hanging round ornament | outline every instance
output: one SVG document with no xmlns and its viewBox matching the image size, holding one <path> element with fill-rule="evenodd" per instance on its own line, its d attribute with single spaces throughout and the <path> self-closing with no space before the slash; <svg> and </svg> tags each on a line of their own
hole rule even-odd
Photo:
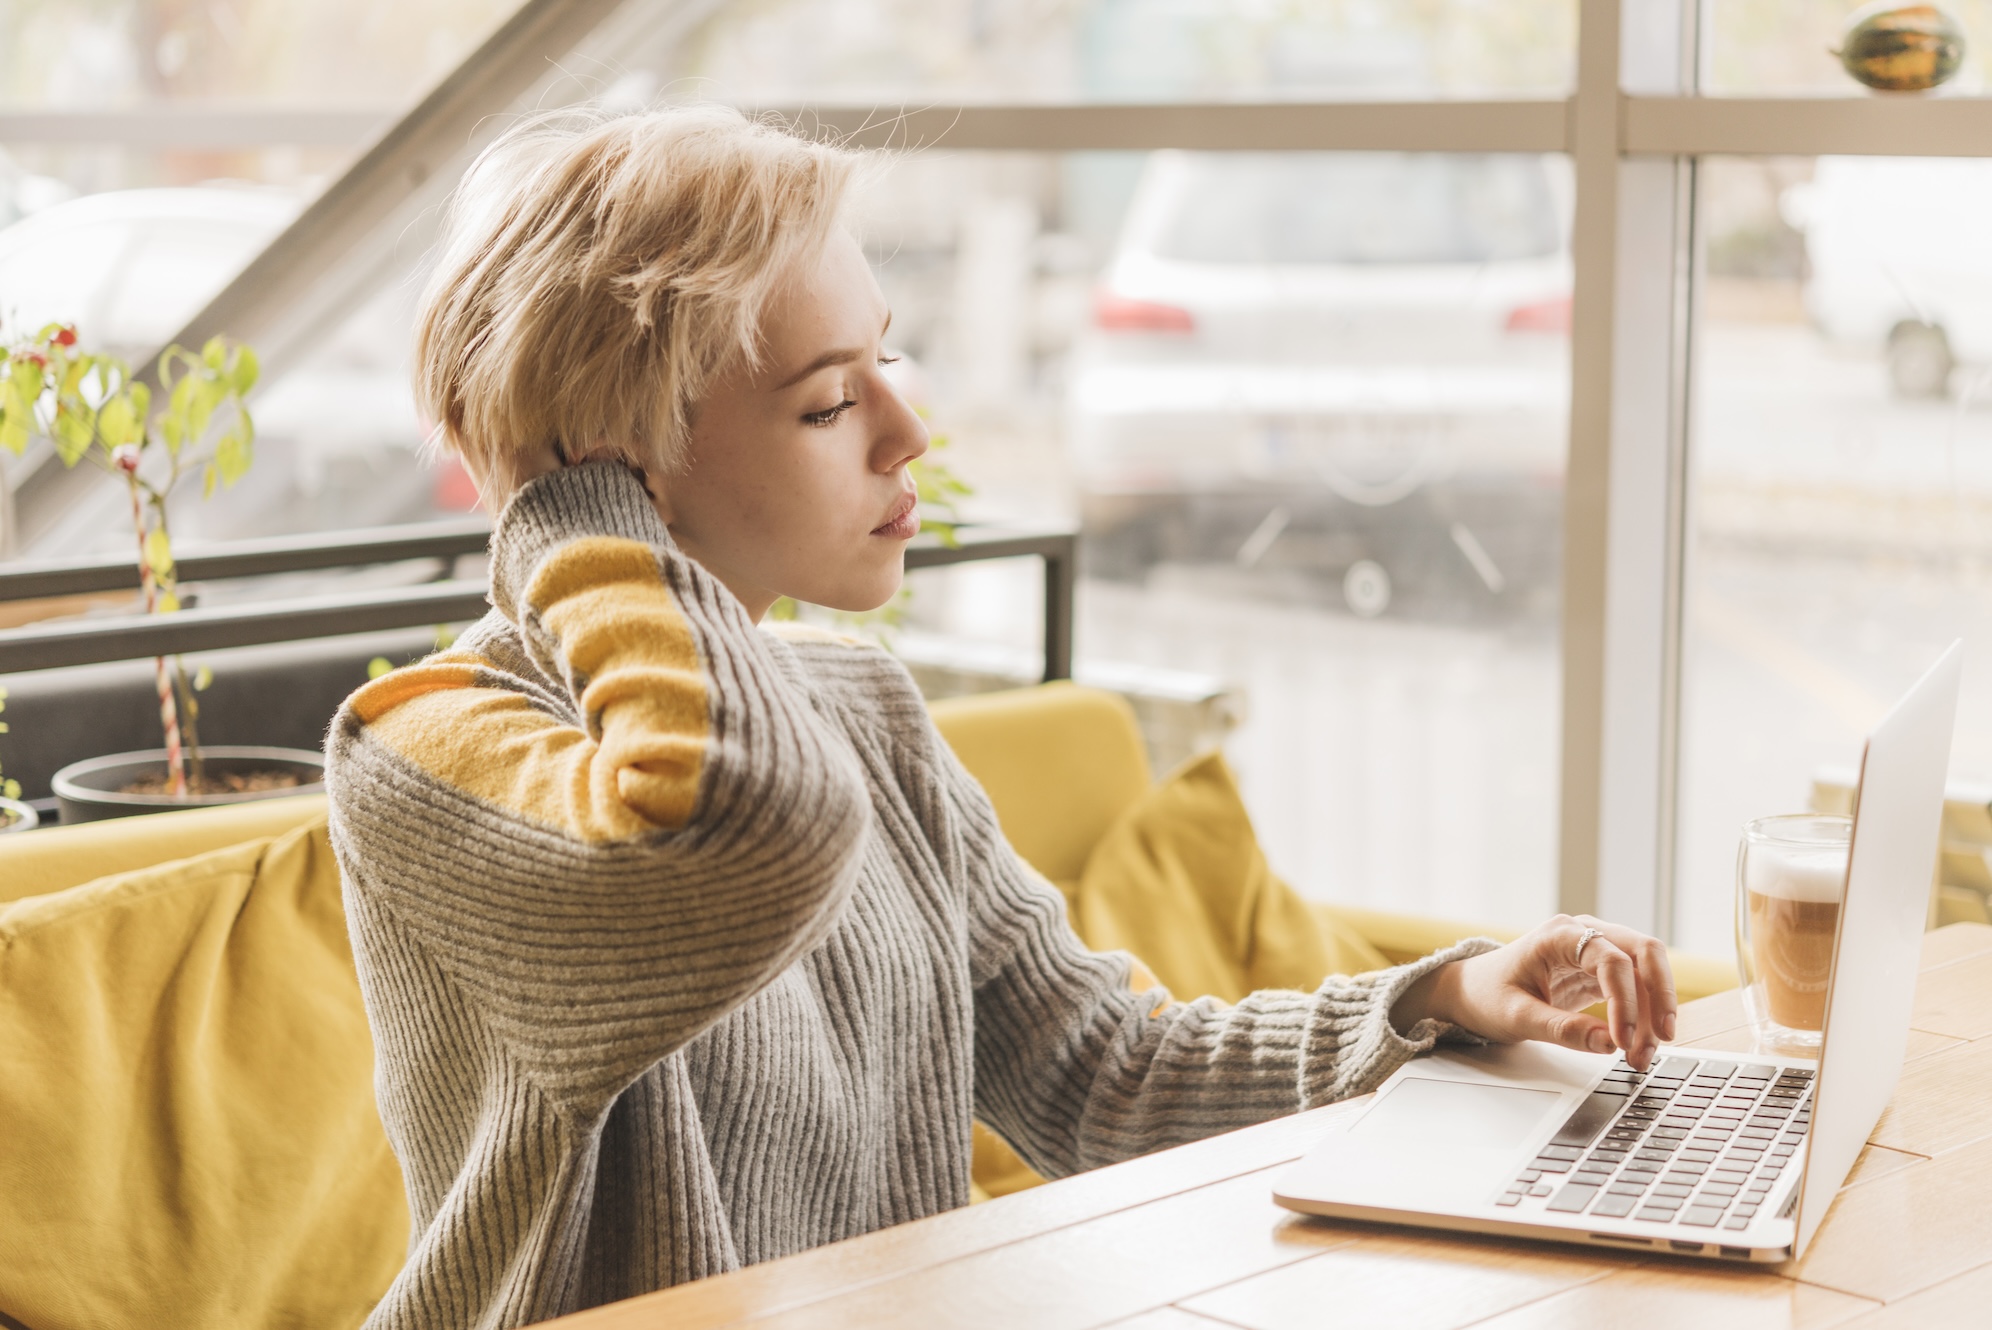
<svg viewBox="0 0 1992 1330">
<path fill-rule="evenodd" d="M 1871 89 L 1893 92 L 1923 92 L 1934 88 L 1955 76 L 1962 64 L 1966 42 L 1960 25 L 1945 9 L 1933 4 L 1903 4 L 1889 0 L 1863 6 L 1850 17 L 1841 48 L 1835 53 L 1850 76 Z"/>
</svg>

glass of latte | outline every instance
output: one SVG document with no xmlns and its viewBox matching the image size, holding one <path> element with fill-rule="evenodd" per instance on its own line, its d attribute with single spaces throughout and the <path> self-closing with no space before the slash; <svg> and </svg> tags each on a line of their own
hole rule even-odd
<svg viewBox="0 0 1992 1330">
<path fill-rule="evenodd" d="M 1816 814 L 1791 814 L 1757 819 L 1746 824 L 1738 854 L 1736 934 L 1745 1005 L 1761 1052 L 1816 1056 L 1820 1045 L 1828 985 L 1847 870 L 1852 824 L 1848 817 Z"/>
</svg>

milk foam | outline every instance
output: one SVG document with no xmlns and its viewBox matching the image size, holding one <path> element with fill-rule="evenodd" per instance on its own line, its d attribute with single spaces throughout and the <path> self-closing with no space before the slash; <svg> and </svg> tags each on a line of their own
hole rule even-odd
<svg viewBox="0 0 1992 1330">
<path fill-rule="evenodd" d="M 1768 897 L 1806 903 L 1836 903 L 1842 898 L 1847 862 L 1847 848 L 1840 846 L 1822 849 L 1800 848 L 1761 844 L 1751 846 L 1746 856 L 1745 883 L 1747 891 Z"/>
</svg>

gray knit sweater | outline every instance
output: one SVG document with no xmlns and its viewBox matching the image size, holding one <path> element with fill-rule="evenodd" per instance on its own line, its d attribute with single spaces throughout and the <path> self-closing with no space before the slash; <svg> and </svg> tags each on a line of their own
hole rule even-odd
<svg viewBox="0 0 1992 1330">
<path fill-rule="evenodd" d="M 368 1322 L 373 1327 L 517 1326 L 961 1206 L 968 1200 L 971 1118 L 985 1120 L 1042 1173 L 1058 1177 L 1366 1091 L 1443 1032 L 1430 1021 L 1401 1038 L 1387 1020 L 1390 1003 L 1420 973 L 1491 944 L 1472 943 L 1403 968 L 1226 1005 L 1131 991 L 1126 956 L 1088 953 L 1067 927 L 1060 897 L 1008 848 L 982 792 L 940 740 L 910 679 L 887 654 L 832 638 L 780 636 L 756 628 L 726 590 L 674 547 L 637 481 L 620 467 L 596 463 L 536 479 L 507 507 L 492 538 L 493 612 L 447 652 L 377 679 L 347 701 L 329 735 L 332 824 L 362 988 L 376 1041 L 378 1105 L 405 1174 L 414 1227 L 408 1263 Z"/>
</svg>

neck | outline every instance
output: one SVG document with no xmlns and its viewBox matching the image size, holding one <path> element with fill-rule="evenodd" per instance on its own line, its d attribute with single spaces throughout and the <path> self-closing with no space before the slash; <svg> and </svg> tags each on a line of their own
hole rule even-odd
<svg viewBox="0 0 1992 1330">
<path fill-rule="evenodd" d="M 675 527 L 669 527 L 674 542 L 683 553 L 697 562 L 735 597 L 754 623 L 760 623 L 776 600 L 780 599 L 780 593 L 757 586 L 751 581 L 703 556 L 697 545 Z"/>
</svg>

